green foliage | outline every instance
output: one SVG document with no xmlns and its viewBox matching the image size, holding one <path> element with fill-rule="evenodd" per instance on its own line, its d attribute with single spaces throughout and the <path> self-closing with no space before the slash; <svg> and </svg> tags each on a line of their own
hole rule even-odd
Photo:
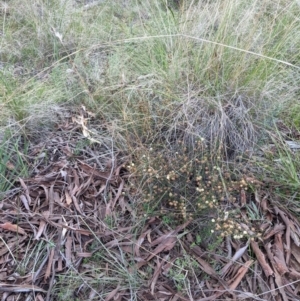
<svg viewBox="0 0 300 301">
<path fill-rule="evenodd" d="M 298 103 L 293 104 L 295 105 L 289 106 L 286 110 L 284 120 L 286 123 L 292 127 L 295 127 L 299 132 L 300 130 L 300 104 Z"/>
<path fill-rule="evenodd" d="M 28 146 L 27 142 L 22 140 L 21 138 L 14 138 L 7 132 L 3 137 L 0 143 L 0 191 L 3 193 L 10 189 L 18 179 L 18 177 L 28 176 L 28 165 L 26 161 L 26 157 Z M 2 196 L 0 193 L 0 200 Z"/>
<path fill-rule="evenodd" d="M 177 258 L 168 273 L 168 277 L 170 277 L 174 283 L 177 289 L 177 290 L 182 291 L 187 288 L 188 280 L 188 274 L 190 273 L 192 274 L 199 269 L 199 266 L 196 260 L 184 253 L 183 257 L 179 257 L 178 260 Z"/>
<path fill-rule="evenodd" d="M 279 198 L 281 205 L 289 204 L 287 209 L 298 211 L 300 197 L 298 192 L 300 187 L 300 176 L 299 172 L 300 168 L 300 152 L 291 150 L 278 131 L 276 137 L 272 134 L 273 150 L 270 154 L 265 155 L 264 159 L 254 163 L 257 169 L 256 174 L 260 177 L 261 181 L 265 181 L 270 188 L 270 193 L 276 197 L 275 199 Z"/>
</svg>

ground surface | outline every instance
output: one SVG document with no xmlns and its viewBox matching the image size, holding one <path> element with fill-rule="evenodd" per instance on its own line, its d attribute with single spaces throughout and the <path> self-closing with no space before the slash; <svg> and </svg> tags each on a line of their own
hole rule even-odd
<svg viewBox="0 0 300 301">
<path fill-rule="evenodd" d="M 163 0 L 82 1 L 78 0 L 11 0 L 0 2 L 0 290 L 1 300 L 222 300 L 299 300 L 300 250 L 299 218 L 300 206 L 300 108 L 299 104 L 300 86 L 299 48 L 300 42 L 300 9 L 298 1 L 274 0 L 255 1 L 237 0 L 187 0 L 183 1 Z"/>
<path fill-rule="evenodd" d="M 148 212 L 142 202 L 133 201 L 137 196 L 133 187 L 134 178 L 130 170 L 130 158 L 113 151 L 109 144 L 96 143 L 96 139 L 89 144 L 86 132 L 92 123 L 94 127 L 98 124 L 90 121 L 88 113 L 82 109 L 76 113 L 72 113 L 45 141 L 30 145 L 28 155 L 33 170 L 29 178 L 19 178 L 18 183 L 4 197 L 1 204 L 1 235 L 0 249 L 2 300 L 208 300 L 297 300 L 299 293 L 298 281 L 300 274 L 300 224 L 297 218 L 277 204 L 267 192 L 266 185 L 253 178 L 244 178 L 245 187 L 236 189 L 236 198 L 233 202 L 217 199 L 218 207 L 223 206 L 224 215 L 199 216 L 185 220 L 179 217 L 177 222 L 167 224 L 163 211 Z M 246 182 L 253 185 L 251 190 L 245 190 Z M 202 233 L 204 227 L 209 233 Z"/>
</svg>

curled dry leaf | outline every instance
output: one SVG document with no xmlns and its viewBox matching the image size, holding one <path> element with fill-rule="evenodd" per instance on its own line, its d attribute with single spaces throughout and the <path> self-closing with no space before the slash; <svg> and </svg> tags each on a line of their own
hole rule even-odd
<svg viewBox="0 0 300 301">
<path fill-rule="evenodd" d="M 66 202 L 68 206 L 72 203 L 72 199 L 70 195 L 66 190 L 65 192 Z"/>
<path fill-rule="evenodd" d="M 19 179 L 19 183 L 20 181 L 21 185 L 25 191 L 25 193 L 27 200 L 29 204 L 29 206 L 32 202 L 29 192 L 29 190 L 27 186 L 24 181 L 20 178 Z"/>
<path fill-rule="evenodd" d="M 10 231 L 15 232 L 22 235 L 26 235 L 26 234 L 25 230 L 18 226 L 18 225 L 10 223 L 11 222 L 7 222 L 3 224 L 0 224 L 0 228 Z"/>
<path fill-rule="evenodd" d="M 39 240 L 45 228 L 46 224 L 47 223 L 43 220 L 40 220 L 39 228 L 37 233 L 36 234 L 34 238 L 35 240 Z"/>
<path fill-rule="evenodd" d="M 21 200 L 23 204 L 27 211 L 28 210 L 29 211 L 30 210 L 29 205 L 27 199 L 25 195 L 20 195 L 20 200 Z"/>
<path fill-rule="evenodd" d="M 300 242 L 299 233 L 297 233 L 293 230 L 291 230 L 291 237 L 294 242 L 296 246 L 300 247 Z"/>
<path fill-rule="evenodd" d="M 245 246 L 237 250 L 236 252 L 230 261 L 231 262 L 229 262 L 221 269 L 220 274 L 223 275 L 224 275 L 232 264 L 236 261 L 243 256 L 244 252 L 246 251 L 248 247 L 248 242 Z"/>
</svg>

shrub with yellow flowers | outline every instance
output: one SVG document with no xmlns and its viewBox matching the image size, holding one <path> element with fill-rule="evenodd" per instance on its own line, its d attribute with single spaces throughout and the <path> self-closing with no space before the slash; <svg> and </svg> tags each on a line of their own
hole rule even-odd
<svg viewBox="0 0 300 301">
<path fill-rule="evenodd" d="M 175 148 L 166 150 L 165 148 L 151 148 L 146 152 L 144 149 L 144 154 L 134 160 L 139 164 L 131 163 L 126 167 L 133 177 L 141 184 L 143 199 L 144 202 L 158 209 L 161 214 L 166 214 L 173 217 L 175 221 L 192 220 L 203 214 L 214 217 L 213 230 L 235 235 L 239 237 L 244 230 L 240 231 L 232 219 L 221 221 L 219 216 L 223 214 L 223 209 L 225 205 L 228 211 L 238 202 L 241 194 L 241 190 L 248 191 L 248 185 L 243 178 L 238 179 L 237 175 L 230 170 L 227 163 L 222 161 L 221 156 L 211 154 L 209 149 L 203 139 L 199 139 L 192 150 L 188 149 L 183 142 L 179 142 Z"/>
</svg>

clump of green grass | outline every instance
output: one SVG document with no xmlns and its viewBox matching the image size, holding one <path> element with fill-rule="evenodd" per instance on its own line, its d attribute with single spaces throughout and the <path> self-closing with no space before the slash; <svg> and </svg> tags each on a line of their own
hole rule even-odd
<svg viewBox="0 0 300 301">
<path fill-rule="evenodd" d="M 255 174 L 260 180 L 265 182 L 274 198 L 273 200 L 282 206 L 286 206 L 288 204 L 287 208 L 290 210 L 299 211 L 299 203 L 300 173 L 300 154 L 298 150 L 292 150 L 282 137 L 279 131 L 275 134 L 271 134 L 272 140 L 272 151 L 266 152 L 266 153 L 262 160 L 257 160 L 254 165 L 256 169 Z"/>
<path fill-rule="evenodd" d="M 200 272 L 199 266 L 197 262 L 190 256 L 186 254 L 182 255 L 184 256 L 178 258 L 174 263 L 171 268 L 168 272 L 167 275 L 170 279 L 175 285 L 175 286 L 179 292 L 185 292 L 187 295 L 189 292 L 189 279 L 193 278 L 196 274 Z"/>
<path fill-rule="evenodd" d="M 294 102 L 296 103 L 284 109 L 283 119 L 286 124 L 292 128 L 297 129 L 295 130 L 300 131 L 300 106 L 298 102 Z"/>
<path fill-rule="evenodd" d="M 18 176 L 19 177 L 27 176 L 29 167 L 26 158 L 28 147 L 28 143 L 24 142 L 18 137 L 11 137 L 9 132 L 3 134 L 2 138 L 0 132 L 0 195 L 0 200 L 2 199 L 6 191 L 13 187 L 14 183 L 18 180 Z"/>
</svg>

